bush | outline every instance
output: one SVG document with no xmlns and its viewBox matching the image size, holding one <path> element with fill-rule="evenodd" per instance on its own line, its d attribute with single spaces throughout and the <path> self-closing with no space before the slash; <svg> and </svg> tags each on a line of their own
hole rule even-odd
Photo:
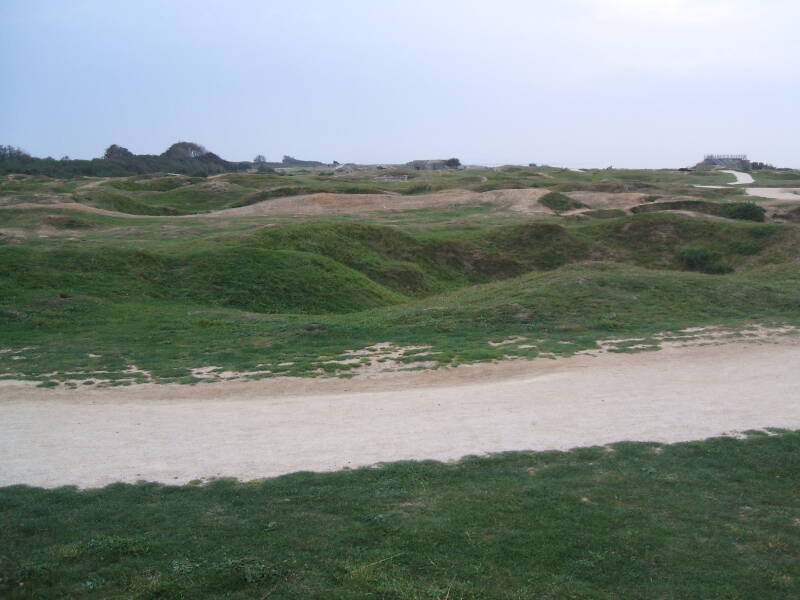
<svg viewBox="0 0 800 600">
<path fill-rule="evenodd" d="M 543 196 L 539 201 L 539 203 L 557 212 L 566 211 L 585 207 L 585 205 L 579 201 L 571 198 L 559 192 L 551 192 Z"/>
<path fill-rule="evenodd" d="M 686 269 L 711 274 L 719 274 L 728 273 L 733 270 L 723 259 L 722 255 L 718 252 L 704 247 L 692 246 L 681 249 L 678 253 L 678 259 Z"/>
<path fill-rule="evenodd" d="M 764 208 L 751 202 L 741 202 L 739 203 L 723 204 L 720 208 L 720 215 L 731 219 L 746 220 L 760 222 L 764 221 L 766 212 Z"/>
</svg>

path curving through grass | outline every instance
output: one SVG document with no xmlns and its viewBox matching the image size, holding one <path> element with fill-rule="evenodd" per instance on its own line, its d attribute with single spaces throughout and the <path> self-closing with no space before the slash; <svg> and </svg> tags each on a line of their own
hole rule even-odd
<svg viewBox="0 0 800 600">
<path fill-rule="evenodd" d="M 179 484 L 202 478 L 231 477 L 248 480 L 300 471 L 329 471 L 390 461 L 417 459 L 455 460 L 467 455 L 516 450 L 559 450 L 624 441 L 674 442 L 708 438 L 729 432 L 769 427 L 800 428 L 800 373 L 789 367 L 800 362 L 800 343 L 791 336 L 779 342 L 678 347 L 636 354 L 613 353 L 553 360 L 511 361 L 462 367 L 442 371 L 383 375 L 376 378 L 312 380 L 282 379 L 187 386 L 149 385 L 83 390 L 51 390 L 5 382 L 0 392 L 0 486 L 16 484 L 50 487 L 69 485 L 88 487 L 141 480 Z"/>
</svg>

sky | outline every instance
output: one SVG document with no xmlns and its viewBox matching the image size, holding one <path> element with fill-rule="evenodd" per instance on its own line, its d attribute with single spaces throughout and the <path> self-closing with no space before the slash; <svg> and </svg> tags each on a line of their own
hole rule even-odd
<svg viewBox="0 0 800 600">
<path fill-rule="evenodd" d="M 159 154 L 175 141 L 195 141 L 228 160 L 250 160 L 258 153 L 278 162 L 284 154 L 328 162 L 396 163 L 423 158 L 459 157 L 466 164 L 544 164 L 575 167 L 674 167 L 694 164 L 706 153 L 742 154 L 780 166 L 800 167 L 800 2 L 789 0 L 349 0 L 0 0 L 0 144 L 19 146 L 35 156 L 99 157 L 114 142 L 136 153 Z"/>
</svg>

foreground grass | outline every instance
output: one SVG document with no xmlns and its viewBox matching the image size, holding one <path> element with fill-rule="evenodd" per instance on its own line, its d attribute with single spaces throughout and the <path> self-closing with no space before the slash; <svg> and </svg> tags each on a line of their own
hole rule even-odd
<svg viewBox="0 0 800 600">
<path fill-rule="evenodd" d="M 783 432 L 776 435 L 754 434 L 744 441 L 728 438 L 673 445 L 626 443 L 569 452 L 509 453 L 455 463 L 407 462 L 328 474 L 301 473 L 249 484 L 224 479 L 181 488 L 145 483 L 82 491 L 71 488 L 46 490 L 17 486 L 0 489 L 0 593 L 6 598 L 353 598 L 398 599 L 450 598 L 547 599 L 782 599 L 800 596 L 800 498 L 798 491 L 800 432 Z"/>
</svg>

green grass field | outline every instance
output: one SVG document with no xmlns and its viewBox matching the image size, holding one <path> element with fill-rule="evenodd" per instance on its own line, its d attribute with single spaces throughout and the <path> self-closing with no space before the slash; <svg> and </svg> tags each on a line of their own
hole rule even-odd
<svg viewBox="0 0 800 600">
<path fill-rule="evenodd" d="M 799 432 L 784 432 L 769 436 L 755 433 L 745 440 L 727 438 L 673 445 L 625 443 L 568 452 L 510 453 L 484 458 L 467 458 L 457 463 L 407 462 L 327 474 L 301 473 L 249 483 L 221 480 L 179 487 L 144 483 L 81 491 L 71 488 L 46 490 L 17 486 L 0 489 L 0 593 L 5 598 L 97 598 L 444 599 L 546 599 L 783 600 L 800 594 L 800 497 L 797 493 Z"/>
</svg>

